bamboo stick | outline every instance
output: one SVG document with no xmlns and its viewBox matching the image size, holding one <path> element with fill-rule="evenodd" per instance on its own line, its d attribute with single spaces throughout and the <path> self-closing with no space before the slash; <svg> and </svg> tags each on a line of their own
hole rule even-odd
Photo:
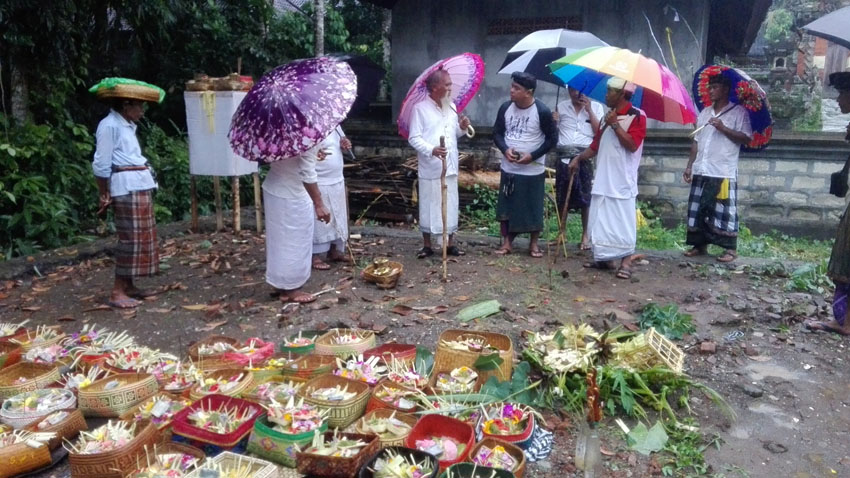
<svg viewBox="0 0 850 478">
<path fill-rule="evenodd" d="M 569 201 L 571 196 L 572 188 L 574 181 L 575 173 L 571 171 L 569 178 L 564 205 L 559 215 L 559 232 L 556 247 L 556 252 L 553 259 L 553 263 L 557 263 L 557 259 L 560 254 L 557 250 L 558 246 L 563 246 L 564 256 L 567 257 L 566 238 L 566 233 L 565 231 L 569 208 Z M 557 192 L 556 194 L 556 207 L 557 205 Z"/>
<path fill-rule="evenodd" d="M 241 229 L 241 217 L 240 194 L 239 176 L 231 176 L 232 198 L 233 196 L 232 214 L 233 228 L 234 232 L 239 232 Z"/>
<path fill-rule="evenodd" d="M 447 282 L 447 251 L 448 243 L 447 220 L 447 184 L 446 186 L 447 158 L 445 154 L 441 158 L 442 162 L 441 181 L 441 204 L 442 226 L 442 267 L 443 271 L 442 278 L 442 282 Z M 440 136 L 440 147 L 445 149 L 445 136 Z"/>
<path fill-rule="evenodd" d="M 263 221 L 263 208 L 261 190 L 260 182 L 258 173 L 253 173 L 254 199 L 254 204 L 256 224 L 257 233 L 262 235 L 264 226 Z"/>
<path fill-rule="evenodd" d="M 216 232 L 220 231 L 224 228 L 222 207 L 221 188 L 220 182 L 218 176 L 213 176 L 213 183 L 215 200 L 216 212 Z"/>
<path fill-rule="evenodd" d="M 190 230 L 194 233 L 199 233 L 198 203 L 197 192 L 196 177 L 190 174 L 191 207 L 191 219 Z"/>
</svg>

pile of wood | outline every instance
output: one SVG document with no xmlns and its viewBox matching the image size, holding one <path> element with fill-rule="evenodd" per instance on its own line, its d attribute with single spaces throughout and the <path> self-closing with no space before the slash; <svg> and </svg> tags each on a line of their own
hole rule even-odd
<svg viewBox="0 0 850 478">
<path fill-rule="evenodd" d="M 345 164 L 345 175 L 346 185 L 349 191 L 349 210 L 352 219 L 366 218 L 384 221 L 411 223 L 418 215 L 417 192 L 417 157 L 413 156 L 403 161 L 393 156 L 359 157 L 355 163 Z M 459 159 L 460 169 L 458 177 L 459 193 L 459 200 L 461 211 L 476 199 L 475 185 L 498 190 L 500 175 L 499 171 L 473 169 L 479 165 L 473 155 L 462 153 Z"/>
</svg>

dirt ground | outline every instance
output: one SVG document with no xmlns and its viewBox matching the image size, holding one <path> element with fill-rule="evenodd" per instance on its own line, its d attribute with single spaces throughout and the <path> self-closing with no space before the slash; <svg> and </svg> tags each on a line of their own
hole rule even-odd
<svg viewBox="0 0 850 478">
<path fill-rule="evenodd" d="M 404 273 L 396 290 L 383 291 L 352 277 L 352 268 L 336 267 L 329 271 L 315 271 L 305 290 L 313 292 L 335 287 L 312 305 L 282 307 L 264 281 L 264 239 L 255 233 L 172 234 L 162 239 L 162 274 L 140 284 L 169 290 L 127 313 L 104 306 L 112 279 L 111 259 L 105 253 L 59 266 L 27 268 L 30 273 L 0 284 L 0 318 L 4 321 L 30 320 L 32 324 L 58 324 L 71 333 L 88 323 L 129 332 L 143 344 L 181 355 L 191 342 L 213 333 L 245 338 L 258 337 L 276 342 L 298 330 L 343 326 L 370 328 L 379 333 L 379 340 L 421 344 L 433 349 L 441 330 L 466 326 L 455 320 L 456 311 L 477 301 L 497 298 L 507 311 L 467 326 L 471 329 L 498 330 L 511 336 L 518 350 L 523 346 L 522 331 L 551 330 L 565 322 L 635 321 L 636 311 L 647 302 L 673 303 L 694 316 L 698 331 L 680 344 L 686 351 L 686 373 L 720 392 L 738 413 L 735 422 L 727 419 L 703 397 L 693 394 L 691 405 L 706 434 L 717 434 L 724 444 L 704 451 L 715 477 L 850 477 L 850 382 L 847 371 L 847 340 L 828 334 L 806 332 L 800 322 L 806 317 L 829 318 L 829 302 L 823 296 L 785 292 L 785 279 L 768 277 L 757 272 L 769 262 L 742 259 L 732 266 L 719 266 L 711 257 L 685 261 L 678 251 L 648 254 L 630 281 L 615 279 L 613 273 L 581 268 L 586 257 L 573 244 L 567 257 L 553 266 L 548 259 L 530 259 L 519 241 L 512 256 L 493 256 L 494 238 L 460 235 L 466 255 L 449 263 L 450 281 L 441 283 L 439 259 L 417 260 L 418 234 L 409 230 L 375 228 L 362 230 L 362 240 L 352 242 L 362 264 L 376 257 L 390 257 L 404 263 Z M 609 417 L 604 425 L 605 476 L 644 477 L 659 473 L 657 459 L 631 453 Z M 530 465 L 526 477 L 578 476 L 572 460 L 576 430 L 569 418 L 560 419 L 548 413 L 549 427 L 556 432 L 555 452 L 543 462 Z M 70 476 L 66 465 L 61 465 L 38 476 Z M 390 311 L 399 304 L 415 308 L 406 317 Z M 716 353 L 700 353 L 704 340 L 716 343 Z"/>
</svg>

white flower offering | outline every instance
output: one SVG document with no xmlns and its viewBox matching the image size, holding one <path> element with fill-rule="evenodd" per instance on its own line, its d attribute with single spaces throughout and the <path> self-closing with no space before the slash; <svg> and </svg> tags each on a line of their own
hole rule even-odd
<svg viewBox="0 0 850 478">
<path fill-rule="evenodd" d="M 404 456 L 393 450 L 385 450 L 380 458 L 377 459 L 374 465 L 374 478 L 423 478 L 431 475 L 434 471 L 434 464 L 427 459 L 418 462 L 411 456 Z"/>
<path fill-rule="evenodd" d="M 69 416 L 69 412 L 64 410 L 60 410 L 52 413 L 43 418 L 37 425 L 37 430 L 43 430 L 49 427 L 54 426 L 64 420 Z"/>
<path fill-rule="evenodd" d="M 417 372 L 415 367 L 409 366 L 406 362 L 393 358 L 387 368 L 388 372 L 387 377 L 389 380 L 409 388 L 420 389 L 426 386 L 428 382 L 428 377 Z"/>
<path fill-rule="evenodd" d="M 371 385 L 375 384 L 386 375 L 387 367 L 379 365 L 380 359 L 377 355 L 364 360 L 363 354 L 358 355 L 353 355 L 346 361 L 336 358 L 337 368 L 334 372 L 335 375 L 354 380 L 366 382 Z"/>
<path fill-rule="evenodd" d="M 352 440 L 339 436 L 339 430 L 335 428 L 332 440 L 328 443 L 325 442 L 324 435 L 317 430 L 315 430 L 311 446 L 304 452 L 311 454 L 334 457 L 349 458 L 356 456 L 368 444 L 361 440 Z"/>
<path fill-rule="evenodd" d="M 34 332 L 27 330 L 26 335 L 20 338 L 12 339 L 9 341 L 27 348 L 37 347 L 50 341 L 55 341 L 59 338 L 65 336 L 57 327 L 38 326 Z"/>
<path fill-rule="evenodd" d="M 274 429 L 282 433 L 291 434 L 299 434 L 319 429 L 321 427 L 329 412 L 326 410 L 322 410 L 310 404 L 305 404 L 303 398 L 296 402 L 294 397 L 290 397 L 285 404 L 280 403 L 272 398 L 271 404 L 265 407 L 268 412 L 267 416 L 269 422 L 274 424 Z"/>
<path fill-rule="evenodd" d="M 79 436 L 75 442 L 65 441 L 65 447 L 71 452 L 79 454 L 94 454 L 107 452 L 120 449 L 128 445 L 136 435 L 137 424 L 124 421 L 110 421 L 92 431 L 81 431 Z"/>
<path fill-rule="evenodd" d="M 231 352 L 235 350 L 231 344 L 224 342 L 215 342 L 211 344 L 201 344 L 198 348 L 198 356 L 204 356 L 219 355 L 227 352 Z"/>
<path fill-rule="evenodd" d="M 50 440 L 56 437 L 56 434 L 52 432 L 32 432 L 21 430 L 8 431 L 0 434 L 0 449 L 19 443 L 23 443 L 32 448 L 39 448 L 46 445 Z"/>
<path fill-rule="evenodd" d="M 301 331 L 299 331 L 298 335 L 290 340 L 289 338 L 284 338 L 284 347 L 301 347 L 310 345 L 314 343 L 314 340 L 311 338 L 303 337 Z"/>
<path fill-rule="evenodd" d="M 20 328 L 25 326 L 30 320 L 25 320 L 19 323 L 5 322 L 0 322 L 0 337 L 10 336 L 16 333 Z"/>
<path fill-rule="evenodd" d="M 283 382 L 271 381 L 263 383 L 257 386 L 254 391 L 258 399 L 265 401 L 273 400 L 284 401 L 295 396 L 297 392 L 303 385 L 303 383 L 296 383 L 290 380 L 289 381 Z"/>
<path fill-rule="evenodd" d="M 360 424 L 359 429 L 365 433 L 378 435 L 381 440 L 397 439 L 405 436 L 409 434 L 412 428 L 411 426 L 395 417 L 395 411 L 390 416 L 385 418 L 381 417 L 362 418 Z"/>
<path fill-rule="evenodd" d="M 351 345 L 358 344 L 366 340 L 369 336 L 367 332 L 354 329 L 334 329 L 333 334 L 330 338 L 332 343 L 336 345 Z"/>
<path fill-rule="evenodd" d="M 177 357 L 171 354 L 164 353 L 144 346 L 133 346 L 119 349 L 112 353 L 106 360 L 107 364 L 116 368 L 124 370 L 142 371 L 163 361 L 177 361 Z"/>
<path fill-rule="evenodd" d="M 73 372 L 65 374 L 59 383 L 66 389 L 78 391 L 87 387 L 97 380 L 106 376 L 108 372 L 103 370 L 96 366 L 90 368 L 84 373 L 77 373 Z"/>
<path fill-rule="evenodd" d="M 473 391 L 478 375 L 474 370 L 465 366 L 453 369 L 450 373 L 439 373 L 434 387 L 439 391 L 453 393 L 468 393 Z"/>
<path fill-rule="evenodd" d="M 356 396 L 356 392 L 348 392 L 348 384 L 342 387 L 338 386 L 315 389 L 310 392 L 310 396 L 315 399 L 333 402 L 336 401 L 343 401 L 348 400 Z"/>
<path fill-rule="evenodd" d="M 218 434 L 226 434 L 234 431 L 251 418 L 256 411 L 253 407 L 249 407 L 245 408 L 240 412 L 237 407 L 227 407 L 222 405 L 215 409 L 207 409 L 202 406 L 188 414 L 188 418 L 194 426 Z"/>
<path fill-rule="evenodd" d="M 3 401 L 2 408 L 5 412 L 16 414 L 35 413 L 48 411 L 73 398 L 73 394 L 71 391 L 58 388 L 47 388 L 20 393 Z"/>
</svg>

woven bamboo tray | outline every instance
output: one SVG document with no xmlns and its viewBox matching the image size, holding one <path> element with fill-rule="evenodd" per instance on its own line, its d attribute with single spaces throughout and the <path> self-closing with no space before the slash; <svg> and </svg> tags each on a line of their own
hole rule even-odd
<svg viewBox="0 0 850 478">
<path fill-rule="evenodd" d="M 20 362 L 22 355 L 22 347 L 14 343 L 0 342 L 0 370 Z"/>
<path fill-rule="evenodd" d="M 438 459 L 435 456 L 420 450 L 413 449 L 401 446 L 393 446 L 388 448 L 397 454 L 412 457 L 418 464 L 426 460 L 429 462 L 433 472 L 421 478 L 437 478 L 439 471 Z M 364 466 L 361 467 L 358 478 L 374 478 L 373 468 L 377 460 L 384 457 L 384 449 L 371 457 Z"/>
<path fill-rule="evenodd" d="M 475 458 L 480 450 L 485 446 L 491 449 L 497 446 L 503 447 L 507 453 L 513 457 L 517 461 L 517 465 L 513 470 L 509 470 L 514 474 L 516 478 L 523 478 L 526 467 L 526 459 L 523 450 L 511 443 L 493 438 L 486 437 L 474 445 L 470 454 L 470 461 L 474 461 Z"/>
<path fill-rule="evenodd" d="M 0 371 L 0 399 L 11 397 L 20 393 L 39 389 L 44 387 L 60 378 L 59 372 L 57 367 L 53 365 L 20 362 Z M 21 383 L 14 383 L 21 377 L 26 378 L 26 381 Z"/>
<path fill-rule="evenodd" d="M 387 379 L 384 379 L 375 386 L 368 401 L 366 410 L 367 412 L 378 409 L 389 409 L 404 413 L 410 413 L 416 411 L 417 407 L 414 395 L 411 395 L 410 401 L 414 403 L 413 407 L 407 408 L 398 407 L 388 402 L 381 400 L 377 395 L 378 392 L 383 389 L 390 389 L 413 392 L 413 390 Z"/>
<path fill-rule="evenodd" d="M 366 422 L 373 418 L 388 418 L 394 414 L 395 418 L 411 426 L 411 430 L 416 424 L 419 418 L 415 415 L 402 413 L 389 409 L 375 409 L 367 413 L 356 422 L 355 426 L 355 430 L 359 433 L 367 434 L 372 432 L 368 432 L 363 428 Z M 409 433 L 402 436 L 391 438 L 383 438 L 379 436 L 379 440 L 381 448 L 393 446 L 399 446 L 403 445 L 406 438 L 409 434 Z"/>
<path fill-rule="evenodd" d="M 229 396 L 238 396 L 250 388 L 254 380 L 252 372 L 246 372 L 241 369 L 232 368 L 230 369 L 222 369 L 210 371 L 204 375 L 205 379 L 226 379 L 242 375 L 242 378 L 234 388 L 226 392 L 205 392 L 201 391 L 201 384 L 197 384 L 190 389 L 189 395 L 192 400 L 198 400 L 206 396 L 213 394 L 219 394 Z"/>
<path fill-rule="evenodd" d="M 314 436 L 314 431 L 295 434 L 282 433 L 274 429 L 274 425 L 268 421 L 267 416 L 261 416 L 255 422 L 248 442 L 247 451 L 271 461 L 293 469 L 296 465 L 296 451 L 310 445 Z M 329 426 L 325 420 L 318 429 L 320 433 L 326 432 Z"/>
<path fill-rule="evenodd" d="M 218 342 L 226 343 L 233 346 L 237 346 L 241 343 L 239 340 L 234 338 L 220 335 L 213 335 L 197 341 L 189 347 L 188 354 L 189 358 L 197 365 L 200 360 L 223 356 L 224 353 L 211 355 L 199 356 L 198 349 L 203 345 L 211 345 Z"/>
<path fill-rule="evenodd" d="M 212 458 L 208 458 L 206 462 L 227 467 L 236 466 L 250 466 L 249 470 L 251 478 L 279 478 L 278 468 L 272 463 L 262 459 L 254 458 L 225 451 L 218 455 Z M 200 478 L 201 474 L 200 469 L 186 475 L 187 478 Z"/>
<path fill-rule="evenodd" d="M 0 478 L 9 478 L 24 474 L 28 472 L 34 471 L 51 464 L 52 460 L 48 446 L 41 446 L 37 448 L 33 448 L 23 443 L 17 443 L 12 445 L 0 448 Z"/>
<path fill-rule="evenodd" d="M 61 326 L 49 326 L 48 328 L 57 332 L 56 336 L 50 339 L 38 343 L 34 343 L 27 341 L 31 338 L 35 338 L 36 330 L 26 329 L 24 333 L 15 338 L 9 340 L 12 343 L 18 343 L 14 341 L 22 342 L 18 344 L 22 347 L 24 353 L 29 350 L 35 347 L 47 347 L 58 343 L 67 336 L 62 331 Z"/>
<path fill-rule="evenodd" d="M 475 351 L 469 351 L 455 350 L 443 345 L 443 341 L 453 341 L 465 335 L 476 335 L 484 338 L 489 345 L 499 350 L 499 356 L 503 359 L 503 363 L 495 370 L 480 372 L 485 383 L 490 376 L 495 376 L 501 381 L 508 381 L 512 377 L 514 348 L 511 338 L 503 334 L 481 331 L 471 331 L 451 329 L 443 332 L 440 336 L 436 350 L 434 366 L 434 370 L 451 370 L 463 366 L 472 367 L 481 354 Z"/>
<path fill-rule="evenodd" d="M 96 97 L 101 100 L 113 98 L 131 99 L 155 103 L 160 103 L 160 93 L 155 89 L 144 85 L 120 84 L 112 88 L 101 88 L 97 90 Z"/>
<path fill-rule="evenodd" d="M 375 347 L 376 339 L 374 332 L 357 329 L 331 329 L 323 335 L 316 339 L 315 354 L 320 355 L 333 355 L 341 357 L 346 357 L 352 354 L 360 354 L 371 348 Z M 365 335 L 363 340 L 352 344 L 335 344 L 332 339 L 339 334 L 343 334 L 355 331 L 361 335 Z"/>
<path fill-rule="evenodd" d="M 137 467 L 145 458 L 145 448 L 152 450 L 154 445 L 158 440 L 158 433 L 156 427 L 151 422 L 141 422 L 137 424 L 135 437 L 123 447 L 108 452 L 91 454 L 81 454 L 73 452 L 69 452 L 69 463 L 72 478 L 122 478 Z"/>
<path fill-rule="evenodd" d="M 363 415 L 370 396 L 370 387 L 363 382 L 351 380 L 328 374 L 310 380 L 299 390 L 298 396 L 304 398 L 305 402 L 329 411 L 328 418 L 329 427 L 345 428 Z M 356 393 L 355 397 L 342 401 L 329 401 L 312 398 L 310 394 L 317 389 L 333 387 L 338 385 L 342 388 L 347 387 L 347 391 Z"/>
<path fill-rule="evenodd" d="M 339 436 L 354 440 L 362 440 L 368 444 L 355 456 L 350 458 L 334 457 L 298 452 L 296 453 L 297 471 L 312 477 L 333 478 L 354 478 L 361 467 L 367 460 L 379 450 L 379 441 L 377 436 L 354 433 L 340 433 Z M 329 441 L 333 439 L 335 433 L 327 432 L 324 440 Z"/>
<path fill-rule="evenodd" d="M 322 375 L 332 372 L 336 365 L 336 361 L 334 356 L 324 355 L 305 355 L 283 369 L 282 374 L 285 378 L 291 378 L 296 377 L 305 380 L 309 380 Z"/>
<path fill-rule="evenodd" d="M 62 391 L 65 395 L 60 403 L 53 407 L 48 409 L 30 412 L 13 412 L 4 408 L 0 409 L 0 421 L 17 429 L 22 428 L 54 412 L 62 409 L 75 408 L 77 400 L 75 395 L 69 391 Z M 24 392 L 18 395 L 28 395 L 32 393 L 42 393 L 38 390 L 34 391 Z"/>
<path fill-rule="evenodd" d="M 115 374 L 98 380 L 78 392 L 78 406 L 86 417 L 118 417 L 134 408 L 155 394 L 159 388 L 155 378 L 150 374 L 126 373 L 128 374 Z M 104 389 L 108 384 L 116 380 L 124 383 L 110 390 Z"/>
<path fill-rule="evenodd" d="M 81 412 L 77 409 L 74 408 L 61 410 L 68 412 L 68 416 L 63 420 L 53 425 L 47 425 L 46 427 L 39 429 L 38 425 L 41 420 L 33 423 L 26 427 L 26 430 L 34 432 L 51 432 L 56 433 L 56 437 L 52 439 L 48 442 L 48 448 L 52 450 L 58 447 L 63 443 L 63 439 L 72 440 L 82 431 L 88 430 L 87 424 Z"/>
<path fill-rule="evenodd" d="M 379 265 L 371 264 L 364 269 L 361 273 L 361 277 L 368 282 L 374 283 L 378 287 L 382 289 L 392 289 L 396 286 L 403 271 L 403 263 L 393 261 L 389 261 L 385 264 Z M 384 266 L 389 267 L 391 271 L 389 274 L 381 275 L 376 275 L 375 270 L 384 267 Z"/>
</svg>

